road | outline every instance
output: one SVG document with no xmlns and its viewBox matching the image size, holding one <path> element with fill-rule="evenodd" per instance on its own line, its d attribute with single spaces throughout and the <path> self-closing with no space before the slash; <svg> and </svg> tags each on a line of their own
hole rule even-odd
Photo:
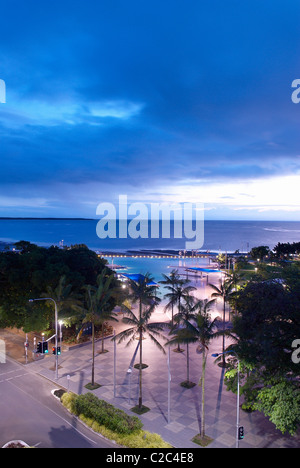
<svg viewBox="0 0 300 468">
<path fill-rule="evenodd" d="M 0 447 L 12 440 L 22 440 L 31 446 L 42 448 L 96 448 L 117 449 L 116 445 L 104 439 L 91 431 L 69 413 L 51 393 L 56 386 L 46 379 L 30 371 L 29 366 L 23 366 L 7 358 L 6 363 L 0 363 Z"/>
</svg>

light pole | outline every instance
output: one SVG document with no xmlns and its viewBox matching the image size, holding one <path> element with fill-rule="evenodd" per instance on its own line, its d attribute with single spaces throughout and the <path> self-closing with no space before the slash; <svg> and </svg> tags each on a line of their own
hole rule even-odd
<svg viewBox="0 0 300 468">
<path fill-rule="evenodd" d="M 59 336 L 59 346 L 62 347 L 62 329 L 63 321 L 61 320 L 59 320 L 59 327 L 60 331 Z"/>
<path fill-rule="evenodd" d="M 114 397 L 116 397 L 116 340 L 114 340 Z M 115 329 L 114 332 L 114 339 L 116 335 Z"/>
<path fill-rule="evenodd" d="M 168 347 L 168 358 L 167 362 L 168 370 L 168 424 L 170 424 L 171 418 L 171 394 L 170 396 L 171 388 L 171 378 L 170 361 L 170 347 Z"/>
<path fill-rule="evenodd" d="M 129 405 L 131 405 L 131 382 L 132 370 L 131 366 L 130 366 L 127 371 L 127 373 L 129 377 Z"/>
<path fill-rule="evenodd" d="M 54 303 L 55 309 L 55 345 L 56 351 L 55 368 L 56 374 L 55 372 L 56 378 L 57 381 L 58 377 L 58 355 L 57 351 L 58 345 L 58 313 L 57 304 L 55 300 L 51 298 L 39 298 L 37 299 L 30 299 L 29 301 L 30 303 L 38 301 L 51 301 Z"/>
<path fill-rule="evenodd" d="M 237 407 L 236 414 L 237 412 L 236 419 L 236 448 L 239 448 L 239 435 L 240 411 L 240 407 L 239 409 L 240 403 L 240 362 L 238 357 L 235 351 L 223 351 L 225 352 L 212 354 L 212 357 L 217 357 L 221 355 L 228 354 L 233 354 L 236 356 L 238 365 L 237 368 Z"/>
</svg>

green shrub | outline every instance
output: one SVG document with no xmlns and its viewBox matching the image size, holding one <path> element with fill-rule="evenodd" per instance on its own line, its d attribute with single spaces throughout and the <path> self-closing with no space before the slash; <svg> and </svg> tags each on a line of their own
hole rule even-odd
<svg viewBox="0 0 300 468">
<path fill-rule="evenodd" d="M 91 393 L 86 393 L 88 394 L 80 395 L 73 399 L 71 405 L 71 411 L 78 416 L 82 415 L 87 418 L 95 420 L 99 425 L 104 426 L 111 430 L 121 434 L 129 434 L 142 428 L 142 422 L 135 416 L 129 416 L 123 411 L 117 408 L 103 400 L 101 400 Z"/>
<path fill-rule="evenodd" d="M 76 400 L 77 396 L 75 393 L 69 392 L 68 393 L 64 393 L 61 397 L 61 401 L 64 406 L 68 411 L 72 412 L 72 409 L 74 400 Z"/>
<path fill-rule="evenodd" d="M 88 417 L 83 414 L 79 414 L 75 413 L 86 425 L 96 432 L 101 434 L 108 439 L 113 440 L 121 446 L 129 448 L 172 448 L 172 446 L 163 440 L 160 435 L 143 430 L 140 428 L 136 429 L 129 434 L 127 433 L 118 433 L 95 420 L 94 416 Z M 62 404 L 71 412 L 74 413 L 74 407 L 77 406 L 77 410 L 79 410 L 76 401 L 80 397 L 73 393 L 65 393 L 61 399 Z M 142 424 L 137 417 L 130 417 L 125 413 L 115 408 L 113 409 L 117 412 L 120 412 L 128 418 L 139 421 L 138 427 L 142 427 Z M 94 401 L 96 397 L 92 398 L 86 394 L 84 400 Z M 108 404 L 98 399 L 99 405 L 103 403 Z"/>
<path fill-rule="evenodd" d="M 80 418 L 82 421 L 94 431 L 101 434 L 106 438 L 114 441 L 118 444 L 123 447 L 130 448 L 172 448 L 172 446 L 163 440 L 161 436 L 157 434 L 142 430 L 135 431 L 129 435 L 125 434 L 119 434 L 108 429 L 104 426 L 99 425 L 99 424 L 90 418 L 86 418 L 81 415 Z"/>
</svg>

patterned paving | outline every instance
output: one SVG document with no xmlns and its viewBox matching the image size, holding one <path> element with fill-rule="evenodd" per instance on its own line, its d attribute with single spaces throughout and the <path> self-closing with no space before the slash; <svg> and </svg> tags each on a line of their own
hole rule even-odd
<svg viewBox="0 0 300 468">
<path fill-rule="evenodd" d="M 186 352 L 182 353 L 170 352 L 171 381 L 170 386 L 170 400 L 168 400 L 168 373 L 167 356 L 157 349 L 149 339 L 144 339 L 143 344 L 143 360 L 148 366 L 143 372 L 143 403 L 152 410 L 141 416 L 145 429 L 161 434 L 164 439 L 178 448 L 198 448 L 191 440 L 199 431 L 201 420 L 201 391 L 198 385 L 188 390 L 179 385 L 186 377 Z M 94 391 L 97 396 L 106 400 L 128 412 L 138 402 L 138 369 L 132 368 L 131 378 L 127 372 L 133 360 L 138 342 L 128 347 L 123 343 L 116 346 L 108 338 L 104 344 L 108 352 L 104 354 L 96 354 L 95 365 L 95 381 L 103 386 Z M 213 363 L 214 359 L 210 356 L 207 367 L 205 391 L 205 420 L 206 434 L 214 439 L 209 448 L 234 448 L 236 428 L 236 396 L 227 390 L 223 383 L 224 371 Z M 300 446 L 300 439 L 282 435 L 264 416 L 256 412 L 251 414 L 240 411 L 240 423 L 245 429 L 245 439 L 239 443 L 241 448 L 284 448 Z M 80 348 L 61 353 L 58 384 L 77 393 L 87 393 L 84 385 L 91 381 L 91 344 Z M 50 356 L 40 361 L 28 364 L 36 371 L 53 381 L 55 377 L 53 367 L 54 357 Z M 197 354 L 195 346 L 190 346 L 190 380 L 197 384 L 201 375 L 201 355 Z M 219 352 L 223 346 L 220 339 L 213 341 L 209 353 Z M 168 401 L 170 405 L 170 422 L 168 422 Z M 114 356 L 116 360 L 115 378 L 114 382 Z M 100 348 L 100 342 L 96 348 Z M 137 356 L 134 362 L 138 362 Z"/>
</svg>

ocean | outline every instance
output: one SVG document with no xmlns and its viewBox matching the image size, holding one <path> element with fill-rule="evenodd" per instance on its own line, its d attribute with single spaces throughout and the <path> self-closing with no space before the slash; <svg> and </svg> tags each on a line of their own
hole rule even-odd
<svg viewBox="0 0 300 468">
<path fill-rule="evenodd" d="M 96 231 L 98 220 L 74 219 L 13 219 L 0 219 L 0 241 L 10 243 L 25 240 L 43 246 L 85 244 L 91 249 L 103 252 L 121 252 L 131 250 L 185 250 L 186 238 L 174 238 L 172 225 L 170 238 L 163 238 L 133 239 L 129 237 L 125 239 L 99 239 Z M 222 252 L 248 252 L 253 247 L 265 245 L 272 249 L 279 242 L 300 242 L 300 221 L 291 222 L 283 221 L 209 221 L 204 222 L 204 243 L 199 251 Z"/>
<path fill-rule="evenodd" d="M 152 258 L 148 256 L 143 257 L 139 256 L 113 257 L 114 254 L 123 253 L 130 251 L 155 250 L 184 250 L 185 244 L 185 239 L 177 239 L 173 236 L 169 239 L 108 239 L 102 240 L 98 238 L 96 231 L 98 220 L 58 219 L 0 219 L 0 242 L 13 243 L 22 240 L 29 241 L 38 245 L 47 247 L 52 245 L 61 246 L 68 246 L 76 244 L 85 244 L 91 249 L 101 253 L 112 253 L 107 256 L 108 264 L 120 265 L 125 268 L 120 270 L 120 273 L 139 273 L 143 274 L 150 273 L 156 282 L 163 279 L 162 273 L 168 275 L 173 268 L 182 271 L 180 267 L 191 266 L 206 266 L 210 263 L 208 258 Z M 300 222 L 242 221 L 205 221 L 204 226 L 204 244 L 200 251 L 213 253 L 226 252 L 230 253 L 235 251 L 246 252 L 255 246 L 266 245 L 272 248 L 279 242 L 300 242 Z"/>
</svg>

